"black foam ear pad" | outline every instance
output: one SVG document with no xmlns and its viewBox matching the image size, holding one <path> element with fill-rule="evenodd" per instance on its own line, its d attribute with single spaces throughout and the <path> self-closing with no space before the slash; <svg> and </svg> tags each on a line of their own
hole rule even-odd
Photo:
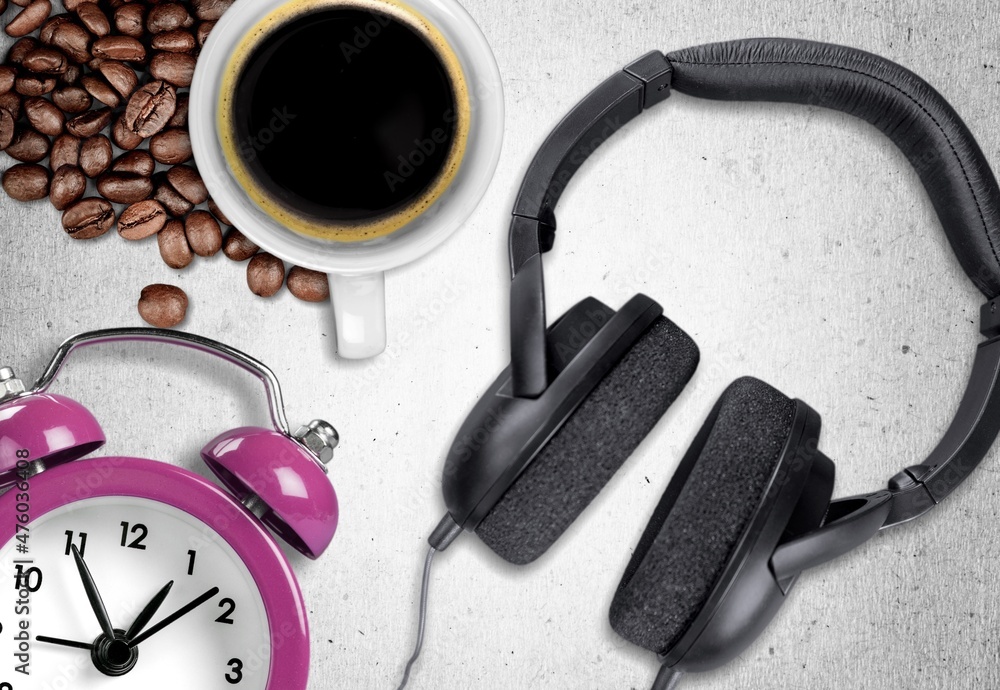
<svg viewBox="0 0 1000 690">
<path fill-rule="evenodd" d="M 500 556 L 511 563 L 526 564 L 538 558 L 552 545 L 591 502 L 659 420 L 692 377 L 699 361 L 698 348 L 692 339 L 668 319 L 660 317 L 641 337 L 618 364 L 608 373 L 550 440 L 477 528 L 477 535 Z"/>
<path fill-rule="evenodd" d="M 671 481 L 637 547 L 609 610 L 612 627 L 624 638 L 657 654 L 665 654 L 681 639 L 707 601 L 763 497 L 793 429 L 796 403 L 765 383 L 749 377 L 734 382 L 723 395 Z"/>
</svg>

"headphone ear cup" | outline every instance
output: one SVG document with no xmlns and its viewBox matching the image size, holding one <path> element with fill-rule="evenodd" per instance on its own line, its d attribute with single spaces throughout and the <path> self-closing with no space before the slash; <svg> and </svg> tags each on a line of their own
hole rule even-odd
<svg viewBox="0 0 1000 690">
<path fill-rule="evenodd" d="M 476 529 L 477 535 L 504 560 L 516 564 L 529 564 L 549 549 L 598 494 L 680 394 L 695 372 L 699 359 L 698 347 L 687 334 L 666 318 L 660 316 L 609 373 L 601 381 L 542 449 Z"/>
<path fill-rule="evenodd" d="M 765 383 L 750 377 L 735 381 L 722 396 L 674 475 L 642 536 L 611 605 L 610 622 L 615 631 L 630 642 L 665 656 L 684 636 L 707 603 L 763 501 L 793 432 L 798 404 Z"/>
</svg>

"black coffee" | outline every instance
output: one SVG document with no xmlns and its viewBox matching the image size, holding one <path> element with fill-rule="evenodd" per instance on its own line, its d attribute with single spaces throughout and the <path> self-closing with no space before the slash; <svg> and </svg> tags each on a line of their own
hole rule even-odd
<svg viewBox="0 0 1000 690">
<path fill-rule="evenodd" d="M 251 50 L 236 83 L 232 115 L 240 156 L 261 188 L 296 214 L 334 223 L 374 221 L 414 204 L 443 173 L 454 145 L 457 119 L 455 89 L 444 64 L 429 40 L 411 27 L 387 15 L 358 9 L 331 8 L 300 15 L 267 35 Z"/>
</svg>

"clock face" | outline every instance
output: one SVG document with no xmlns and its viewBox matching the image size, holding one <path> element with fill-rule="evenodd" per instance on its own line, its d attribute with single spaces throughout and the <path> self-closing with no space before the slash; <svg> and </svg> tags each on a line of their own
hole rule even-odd
<svg viewBox="0 0 1000 690">
<path fill-rule="evenodd" d="M 261 593 L 242 559 L 228 543 L 204 522 L 170 505 L 139 497 L 100 497 L 73 502 L 32 519 L 27 530 L 0 547 L 0 690 L 122 690 L 136 688 L 147 690 L 216 690 L 232 687 L 244 690 L 266 690 L 272 654 L 268 620 Z M 104 603 L 116 635 L 121 638 L 169 583 L 173 583 L 151 619 L 130 637 L 135 643 L 108 640 L 91 604 L 74 550 L 78 551 Z M 101 652 L 60 644 L 51 640 L 99 646 Z M 13 521 L 16 516 L 5 513 L 0 518 Z"/>
</svg>

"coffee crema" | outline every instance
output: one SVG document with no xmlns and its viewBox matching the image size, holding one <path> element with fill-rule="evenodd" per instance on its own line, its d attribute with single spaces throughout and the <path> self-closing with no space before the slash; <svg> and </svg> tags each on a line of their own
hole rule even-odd
<svg viewBox="0 0 1000 690">
<path fill-rule="evenodd" d="M 256 204 L 282 225 L 300 234 L 333 241 L 356 242 L 386 236 L 403 228 L 431 207 L 455 180 L 466 150 L 470 117 L 469 91 L 458 58 L 438 30 L 414 10 L 394 0 L 292 0 L 263 18 L 241 41 L 229 61 L 219 97 L 218 126 L 224 155 L 237 181 Z"/>
</svg>

